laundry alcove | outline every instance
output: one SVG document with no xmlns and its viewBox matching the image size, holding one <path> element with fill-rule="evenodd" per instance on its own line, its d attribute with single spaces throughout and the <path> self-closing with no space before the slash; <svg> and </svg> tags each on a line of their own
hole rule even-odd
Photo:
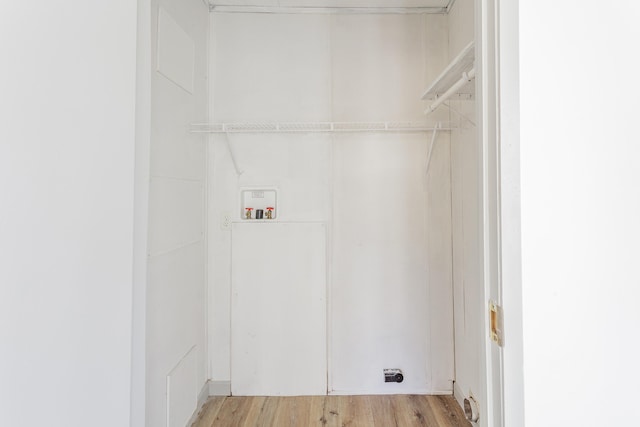
<svg viewBox="0 0 640 427">
<path fill-rule="evenodd" d="M 640 146 L 635 142 L 640 80 L 619 77 L 636 66 L 639 2 L 571 2 L 500 0 L 119 0 L 102 2 L 64 0 L 53 2 L 6 2 L 0 15 L 0 118 L 0 426 L 103 427 L 170 427 L 225 425 L 436 425 L 449 415 L 464 425 L 463 407 L 480 427 L 633 425 L 634 409 L 638 395 L 640 347 L 636 346 L 638 285 Z"/>
<path fill-rule="evenodd" d="M 147 348 L 148 372 L 147 418 L 150 425 L 184 426 L 205 395 L 454 394 L 461 400 L 479 391 L 480 376 L 476 359 L 481 337 L 481 284 L 479 154 L 475 124 L 475 92 L 473 81 L 474 2 L 470 0 L 398 2 L 393 5 L 298 2 L 254 5 L 160 0 L 153 14 L 152 120 Z M 402 369 L 403 382 L 385 382 L 383 369 Z M 421 98 L 432 82 L 443 79 L 443 71 L 450 81 Z M 455 65 L 463 51 L 466 64 Z"/>
</svg>

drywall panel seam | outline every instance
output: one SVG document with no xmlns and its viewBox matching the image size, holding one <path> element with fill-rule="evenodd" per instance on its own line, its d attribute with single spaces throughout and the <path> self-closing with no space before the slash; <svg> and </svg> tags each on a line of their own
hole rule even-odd
<svg viewBox="0 0 640 427">
<path fill-rule="evenodd" d="M 157 58 L 156 71 L 161 75 L 169 80 L 193 96 L 194 91 L 196 44 L 192 37 L 180 25 L 171 14 L 160 6 L 158 14 L 158 25 Z"/>
<path fill-rule="evenodd" d="M 229 337 L 228 341 L 229 345 L 228 351 L 229 353 L 229 365 L 228 369 L 229 385 L 229 395 L 232 395 L 231 389 L 231 385 L 233 381 L 233 359 L 232 355 L 234 330 L 233 319 L 233 267 L 234 259 L 233 255 L 234 251 L 233 238 L 233 223 L 230 228 L 231 237 L 229 240 L 229 263 L 227 267 L 228 269 L 228 281 L 227 285 L 229 289 L 229 299 L 227 302 L 229 308 L 228 313 Z"/>
<path fill-rule="evenodd" d="M 433 380 L 434 376 L 433 371 L 434 367 L 433 348 L 433 315 L 432 317 L 433 310 L 429 310 L 428 323 L 428 338 L 427 342 L 429 358 L 429 362 L 427 367 L 428 383 L 431 387 L 433 384 Z M 429 202 L 429 190 L 428 187 L 425 196 L 425 205 L 427 205 L 424 216 L 425 226 L 425 238 L 428 243 L 430 236 L 429 222 L 430 218 L 428 206 Z M 433 284 L 431 278 L 431 274 L 430 270 L 432 269 L 429 262 L 427 265 L 427 300 L 431 305 L 432 301 L 432 288 Z M 431 251 L 431 247 L 427 246 L 427 257 L 430 258 L 432 254 Z"/>
<path fill-rule="evenodd" d="M 457 366 L 455 362 L 456 358 L 456 329 L 455 325 L 456 313 L 455 292 L 454 257 L 454 230 L 453 232 L 454 224 L 454 197 L 453 184 L 454 180 L 453 175 L 453 157 L 454 151 L 452 147 L 453 143 L 453 135 L 450 135 L 449 140 L 449 176 L 450 186 L 449 190 L 451 207 L 450 212 L 450 219 L 451 259 L 451 289 L 452 315 L 451 319 L 453 326 L 452 330 L 453 336 L 453 373 L 454 387 L 455 387 L 457 376 Z"/>
<path fill-rule="evenodd" d="M 334 207 L 334 187 L 335 183 L 334 170 L 334 153 L 335 135 L 331 134 L 329 140 L 329 195 L 328 200 L 330 205 L 328 210 L 327 233 L 327 256 L 326 260 L 327 272 L 326 295 L 326 333 L 327 373 L 327 395 L 333 387 L 333 379 L 332 374 L 333 370 L 332 357 L 333 343 L 332 338 L 333 326 L 332 305 L 333 273 L 332 269 L 333 263 L 333 229 Z M 329 85 L 331 89 L 329 92 L 329 118 L 333 121 L 334 117 L 333 104 L 333 56 L 332 52 L 333 46 L 333 33 L 334 17 L 327 17 L 327 29 L 328 71 Z"/>
<path fill-rule="evenodd" d="M 332 388 L 332 359 L 331 355 L 332 347 L 332 342 L 331 338 L 333 329 L 332 312 L 332 281 L 333 237 L 333 215 L 334 207 L 333 198 L 334 176 L 334 162 L 333 158 L 334 152 L 334 136 L 331 134 L 329 142 L 329 190 L 331 193 L 329 199 L 330 205 L 328 211 L 329 217 L 327 223 L 326 235 L 327 240 L 326 249 L 327 254 L 326 275 L 326 329 L 326 335 L 327 373 L 327 395 Z"/>
<path fill-rule="evenodd" d="M 328 64 L 329 70 L 328 74 L 329 78 L 329 85 L 331 89 L 329 93 L 329 97 L 330 119 L 333 123 L 334 119 L 334 57 L 333 53 L 334 37 L 334 33 L 333 29 L 336 24 L 335 17 L 332 16 L 328 18 L 327 27 L 328 36 L 327 34 L 328 48 Z"/>
<path fill-rule="evenodd" d="M 423 16 L 421 22 L 421 41 L 422 63 L 422 86 L 424 86 L 428 83 L 426 73 L 427 75 L 427 58 L 426 28 L 427 23 L 426 22 L 426 16 Z"/>
<path fill-rule="evenodd" d="M 217 74 L 219 70 L 216 68 L 219 52 L 219 43 L 220 41 L 216 35 L 217 26 L 216 25 L 217 22 L 214 15 L 210 15 L 210 40 L 211 58 L 209 62 L 210 72 L 209 78 L 210 82 L 209 88 L 210 92 L 209 98 L 210 100 L 210 107 L 209 116 L 212 122 L 216 116 L 216 108 L 217 106 L 215 101 L 216 91 L 217 90 L 216 81 Z"/>
<path fill-rule="evenodd" d="M 176 252 L 204 241 L 204 236 L 200 236 L 202 237 L 198 239 L 175 247 L 167 250 L 156 252 L 158 253 L 149 254 L 148 259 L 160 257 Z"/>
<path fill-rule="evenodd" d="M 197 419 L 200 412 L 206 403 L 210 395 L 210 386 L 209 382 L 205 382 L 205 383 L 198 394 L 197 400 L 197 404 L 196 408 L 191 417 L 187 423 L 185 427 L 192 426 Z"/>
<path fill-rule="evenodd" d="M 169 371 L 166 375 L 166 420 L 167 426 L 171 427 L 172 414 L 171 410 L 173 406 L 171 404 L 173 397 L 173 385 L 174 381 L 172 379 L 174 375 L 177 377 L 179 372 L 179 368 L 183 368 L 182 364 L 187 362 L 188 357 L 195 358 L 195 351 L 198 345 L 193 345 Z M 190 373 L 194 376 L 193 380 L 197 381 L 197 362 L 193 364 L 194 371 Z M 197 402 L 195 410 L 197 411 Z"/>
<path fill-rule="evenodd" d="M 211 371 L 209 341 L 209 334 L 210 326 L 209 322 L 210 300 L 211 290 L 209 284 L 210 263 L 209 265 L 210 243 L 209 234 L 211 209 L 209 204 L 210 200 L 209 190 L 211 186 L 210 179 L 211 174 L 210 153 L 211 150 L 209 142 L 210 136 L 206 135 L 202 137 L 205 145 L 204 156 L 204 204 L 203 208 L 204 212 L 203 225 L 204 251 L 204 330 L 204 340 L 205 345 L 203 346 L 205 366 L 205 374 L 207 381 L 211 376 Z M 206 75 L 207 84 L 204 85 L 206 91 L 205 98 L 205 112 L 204 116 L 208 118 L 210 113 L 209 76 L 211 65 L 210 57 L 211 53 L 211 20 L 207 16 L 206 23 L 206 38 L 205 43 L 206 55 L 205 59 Z M 206 6 L 208 6 L 207 0 L 203 0 Z M 205 387 L 209 384 L 205 380 Z"/>
<path fill-rule="evenodd" d="M 215 109 L 214 100 L 214 79 L 215 68 L 213 64 L 216 59 L 216 51 L 214 19 L 210 13 L 209 20 L 208 49 L 207 67 L 208 67 L 208 86 L 207 103 L 208 109 L 207 114 L 209 122 L 214 122 L 214 113 Z M 213 375 L 213 350 L 214 341 L 210 333 L 214 321 L 213 310 L 214 304 L 212 299 L 214 294 L 213 289 L 212 277 L 208 274 L 207 283 L 208 298 L 207 321 L 208 330 L 207 335 L 207 340 L 208 356 L 207 354 L 208 377 L 211 382 Z M 208 202 L 212 203 L 216 196 L 216 184 L 213 180 L 213 168 L 207 170 L 207 184 Z M 214 141 L 213 134 L 208 134 L 206 142 L 208 146 L 207 155 L 208 164 L 215 163 L 215 150 L 213 145 Z M 211 259 L 211 251 L 208 251 L 207 260 L 208 273 L 212 270 L 215 260 Z M 207 234 L 207 245 L 209 246 L 213 240 L 211 235 Z M 208 206 L 208 215 L 212 212 L 211 206 Z M 209 227 L 207 232 L 212 232 L 213 228 Z M 209 217 L 206 222 L 210 222 Z"/>
<path fill-rule="evenodd" d="M 330 394 L 333 389 L 333 300 L 333 272 L 329 273 L 333 264 L 333 222 L 335 205 L 333 201 L 335 192 L 334 159 L 334 151 L 335 137 L 331 133 L 329 143 L 329 193 L 329 203 L 330 201 L 327 234 L 328 238 L 327 245 L 327 334 L 327 394 Z M 334 121 L 333 100 L 334 102 L 333 90 L 334 92 L 333 77 L 334 68 L 333 59 L 333 40 L 334 34 L 335 18 L 332 16 L 327 19 L 327 42 L 328 56 L 329 60 L 327 65 L 328 69 L 329 83 L 329 115 L 330 120 Z"/>
</svg>

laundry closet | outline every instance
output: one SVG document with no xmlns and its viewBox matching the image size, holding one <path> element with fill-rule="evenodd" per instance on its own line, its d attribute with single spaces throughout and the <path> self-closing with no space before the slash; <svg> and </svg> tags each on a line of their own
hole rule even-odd
<svg viewBox="0 0 640 427">
<path fill-rule="evenodd" d="M 453 393 L 459 404 L 478 405 L 479 426 L 612 426 L 633 424 L 640 380 L 638 327 L 640 214 L 637 121 L 640 79 L 620 77 L 635 69 L 640 3 L 470 0 L 339 1 L 317 0 L 237 0 L 211 5 L 208 0 L 64 0 L 53 2 L 5 2 L 0 18 L 0 398 L 0 426 L 103 427 L 186 427 L 209 396 L 325 393 L 313 402 L 341 401 L 340 411 L 377 398 L 340 398 L 335 394 Z M 237 408 L 236 402 L 295 401 L 282 398 L 224 398 L 209 400 Z M 423 421 L 409 404 L 395 407 L 403 420 Z M 279 412 L 288 414 L 293 405 L 276 403 Z"/>
<path fill-rule="evenodd" d="M 147 426 L 183 427 L 204 397 L 211 395 L 452 394 L 461 402 L 481 392 L 479 353 L 483 334 L 481 182 L 481 151 L 476 123 L 475 17 L 473 0 L 389 2 L 260 1 L 248 6 L 240 0 L 215 2 L 158 0 L 152 10 L 151 136 L 147 308 Z M 385 369 L 403 375 L 385 379 Z"/>
</svg>

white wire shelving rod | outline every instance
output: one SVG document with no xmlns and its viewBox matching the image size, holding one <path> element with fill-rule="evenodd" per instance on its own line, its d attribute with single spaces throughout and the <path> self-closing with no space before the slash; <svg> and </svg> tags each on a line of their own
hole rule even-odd
<svg viewBox="0 0 640 427">
<path fill-rule="evenodd" d="M 475 61 L 475 45 L 473 41 L 466 45 L 462 50 L 445 68 L 432 82 L 422 95 L 421 100 L 435 100 L 439 95 L 443 93 L 457 81 L 464 72 L 468 72 L 474 67 Z"/>
<path fill-rule="evenodd" d="M 428 115 L 453 96 L 457 96 L 460 99 L 473 99 L 473 90 L 471 85 L 467 86 L 475 77 L 476 73 L 475 68 L 475 45 L 473 41 L 466 45 L 462 50 L 447 66 L 425 91 L 420 99 L 425 100 L 431 100 L 432 104 L 424 111 L 424 115 Z"/>
<path fill-rule="evenodd" d="M 256 13 L 271 14 L 275 13 L 282 14 L 444 14 L 448 12 L 447 7 L 423 7 L 417 6 L 411 7 L 371 6 L 367 7 L 363 6 L 281 6 L 236 5 L 210 5 L 210 11 L 216 13 Z"/>
<path fill-rule="evenodd" d="M 392 122 L 387 122 L 269 122 L 252 122 L 218 123 L 211 124 L 207 123 L 193 124 L 191 127 L 191 133 L 296 133 L 347 132 L 422 132 L 431 131 L 435 128 L 436 124 L 432 124 L 419 122 Z M 451 130 L 450 127 L 444 127 L 440 124 L 438 130 Z"/>
</svg>

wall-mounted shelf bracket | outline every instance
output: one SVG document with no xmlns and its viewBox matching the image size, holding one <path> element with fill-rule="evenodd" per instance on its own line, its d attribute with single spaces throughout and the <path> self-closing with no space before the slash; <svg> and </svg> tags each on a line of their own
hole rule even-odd
<svg viewBox="0 0 640 427">
<path fill-rule="evenodd" d="M 452 106 L 448 102 L 444 102 L 443 105 L 463 119 L 473 126 L 475 127 L 476 123 L 470 118 L 468 116 Z"/>
<path fill-rule="evenodd" d="M 439 107 L 443 103 L 453 96 L 455 94 L 464 86 L 475 78 L 475 68 L 468 72 L 464 72 L 459 80 L 455 83 L 442 95 L 437 97 L 435 101 L 424 111 L 425 114 L 429 114 Z"/>
<path fill-rule="evenodd" d="M 423 113 L 430 114 L 444 102 L 452 98 L 464 100 L 474 99 L 475 85 L 468 84 L 474 80 L 476 74 L 474 65 L 475 63 L 475 48 L 474 42 L 470 42 L 443 71 L 424 92 L 421 99 L 434 101 Z"/>
<path fill-rule="evenodd" d="M 439 129 L 440 125 L 439 121 L 434 128 L 432 134 L 430 145 L 427 158 L 426 169 L 425 173 L 428 174 L 431 159 L 434 146 L 437 137 L 437 133 Z"/>
<path fill-rule="evenodd" d="M 238 176 L 241 175 L 244 171 L 245 170 L 241 169 L 237 161 L 237 156 L 233 145 L 230 140 L 229 136 L 227 133 L 223 133 L 223 138 L 231 158 L 233 165 Z"/>
</svg>

